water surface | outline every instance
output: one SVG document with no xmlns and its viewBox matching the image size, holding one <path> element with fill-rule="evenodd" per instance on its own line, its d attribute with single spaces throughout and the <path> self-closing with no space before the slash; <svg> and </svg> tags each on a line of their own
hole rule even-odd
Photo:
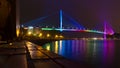
<svg viewBox="0 0 120 68">
<path fill-rule="evenodd" d="M 44 48 L 60 55 L 61 55 L 66 58 L 74 61 L 80 63 L 88 65 L 90 65 L 91 68 L 120 68 L 120 41 L 118 40 L 59 40 L 61 41 L 57 41 L 45 44 L 43 47 Z"/>
</svg>

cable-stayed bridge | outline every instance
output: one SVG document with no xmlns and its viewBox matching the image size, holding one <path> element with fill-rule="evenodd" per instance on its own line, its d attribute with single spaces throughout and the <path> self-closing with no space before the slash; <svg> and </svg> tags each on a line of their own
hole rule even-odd
<svg viewBox="0 0 120 68">
<path fill-rule="evenodd" d="M 78 22 L 72 18 L 72 17 L 65 13 L 61 10 L 60 9 L 59 13 L 53 13 L 53 14 L 42 17 L 39 18 L 25 23 L 21 25 L 23 26 L 21 27 L 30 27 L 28 26 L 33 27 L 39 26 L 41 29 L 41 30 L 52 31 L 53 30 L 63 32 L 64 31 L 68 31 L 83 32 L 88 32 L 95 33 L 106 34 L 110 34 L 108 35 L 114 34 L 114 30 L 113 32 L 111 25 L 110 27 L 105 21 L 102 27 L 100 27 L 104 29 L 102 30 L 98 30 L 94 29 L 94 30 L 86 28 Z"/>
</svg>

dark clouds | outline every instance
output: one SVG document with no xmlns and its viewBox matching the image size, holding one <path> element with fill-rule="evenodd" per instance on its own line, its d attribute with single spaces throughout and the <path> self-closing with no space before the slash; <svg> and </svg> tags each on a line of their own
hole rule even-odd
<svg viewBox="0 0 120 68">
<path fill-rule="evenodd" d="M 92 28 L 96 27 L 96 25 L 100 23 L 104 23 L 104 21 L 106 21 L 112 25 L 115 31 L 119 31 L 120 26 L 119 21 L 120 23 L 120 0 L 20 0 L 20 3 L 21 7 L 20 5 L 21 9 L 20 7 L 21 15 L 20 13 L 21 17 L 21 22 L 23 23 L 31 20 L 34 19 L 50 14 L 55 13 L 53 12 L 57 12 L 60 10 L 58 9 L 63 9 L 63 11 L 71 16 L 76 20 L 87 27 L 92 29 Z"/>
</svg>

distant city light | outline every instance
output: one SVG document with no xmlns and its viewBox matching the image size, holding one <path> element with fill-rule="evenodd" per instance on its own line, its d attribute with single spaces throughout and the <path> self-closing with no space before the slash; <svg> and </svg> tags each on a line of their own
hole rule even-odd
<svg viewBox="0 0 120 68">
<path fill-rule="evenodd" d="M 25 30 L 29 28 L 25 27 L 24 27 Z"/>
<path fill-rule="evenodd" d="M 21 27 L 24 27 L 24 25 L 21 25 Z"/>
<path fill-rule="evenodd" d="M 33 29 L 33 27 L 31 26 L 29 26 L 28 29 Z"/>
<path fill-rule="evenodd" d="M 61 35 L 58 37 L 63 38 L 63 36 Z"/>
<path fill-rule="evenodd" d="M 19 29 L 16 29 L 16 33 L 17 37 L 19 37 L 20 31 Z"/>
<path fill-rule="evenodd" d="M 38 35 L 34 33 L 33 36 L 37 36 Z"/>
<path fill-rule="evenodd" d="M 55 38 L 58 38 L 58 35 L 55 35 Z"/>
<path fill-rule="evenodd" d="M 13 43 L 9 43 L 9 45 L 13 45 Z"/>
<path fill-rule="evenodd" d="M 50 37 L 50 34 L 47 34 L 47 37 Z"/>
<path fill-rule="evenodd" d="M 32 33 L 33 32 L 28 32 L 28 35 L 31 35 Z"/>
<path fill-rule="evenodd" d="M 40 32 L 39 37 L 42 37 L 43 34 L 41 33 Z"/>
</svg>

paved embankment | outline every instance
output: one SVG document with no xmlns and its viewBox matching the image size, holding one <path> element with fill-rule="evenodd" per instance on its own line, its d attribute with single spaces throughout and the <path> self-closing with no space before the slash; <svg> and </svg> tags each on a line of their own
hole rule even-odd
<svg viewBox="0 0 120 68">
<path fill-rule="evenodd" d="M 77 68 L 81 67 L 82 68 L 86 68 L 86 66 L 84 66 L 81 64 L 77 64 L 77 63 L 64 58 L 61 56 L 57 54 L 51 52 L 42 48 L 42 47 L 37 45 L 30 42 L 26 42 L 27 47 L 31 57 L 31 61 L 33 64 L 35 68 L 41 68 L 39 67 L 44 68 Z"/>
<path fill-rule="evenodd" d="M 46 50 L 42 48 L 42 47 L 32 43 L 28 41 L 24 41 L 20 42 L 15 42 L 8 44 L 4 44 L 0 45 L 0 68 L 86 68 L 86 67 L 80 64 L 78 64 L 72 61 L 66 59 L 61 56 Z"/>
<path fill-rule="evenodd" d="M 25 47 L 23 42 L 13 42 L 15 43 L 5 44 L 1 44 L 0 47 L 0 68 L 27 68 L 26 52 L 26 47 Z"/>
</svg>

